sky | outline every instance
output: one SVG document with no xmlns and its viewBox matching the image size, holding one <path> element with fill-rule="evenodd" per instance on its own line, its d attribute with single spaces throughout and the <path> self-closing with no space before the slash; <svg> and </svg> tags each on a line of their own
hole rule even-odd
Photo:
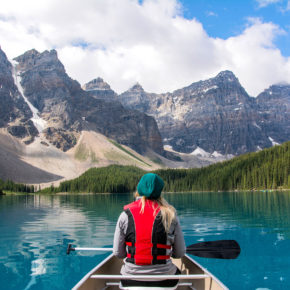
<svg viewBox="0 0 290 290">
<path fill-rule="evenodd" d="M 138 0 L 8 0 L 0 0 L 0 45 L 10 60 L 26 51 L 34 48 L 40 52 L 55 49 L 69 76 L 83 84 L 97 77 L 103 78 L 117 93 L 122 93 L 138 82 L 148 92 L 165 93 L 187 86 L 194 82 L 216 76 L 220 71 L 231 70 L 237 77 L 250 96 L 256 96 L 271 85 L 279 83 L 290 83 L 290 0 Z"/>
</svg>

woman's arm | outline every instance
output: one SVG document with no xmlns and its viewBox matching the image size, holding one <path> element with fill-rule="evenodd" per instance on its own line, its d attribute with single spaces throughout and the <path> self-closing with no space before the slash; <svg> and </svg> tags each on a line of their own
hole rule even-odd
<svg viewBox="0 0 290 290">
<path fill-rule="evenodd" d="M 128 223 L 128 217 L 126 213 L 124 212 L 122 212 L 117 222 L 114 237 L 113 250 L 113 254 L 118 257 L 120 258 L 124 258 L 127 256 L 126 249 L 125 238 L 125 234 L 127 229 Z"/>
<path fill-rule="evenodd" d="M 186 247 L 183 234 L 179 221 L 179 220 L 176 216 L 176 221 L 174 233 L 174 241 L 172 249 L 172 257 L 175 258 L 180 258 L 184 256 L 186 252 Z"/>
</svg>

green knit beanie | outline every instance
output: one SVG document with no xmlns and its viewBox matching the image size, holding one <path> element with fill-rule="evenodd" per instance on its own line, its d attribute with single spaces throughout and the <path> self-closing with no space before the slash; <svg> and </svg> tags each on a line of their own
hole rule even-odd
<svg viewBox="0 0 290 290">
<path fill-rule="evenodd" d="M 164 186 L 164 183 L 162 179 L 157 175 L 153 173 L 147 173 L 141 178 L 137 186 L 137 190 L 140 196 L 144 196 L 151 199 L 156 199 L 161 196 L 161 192 Z"/>
</svg>

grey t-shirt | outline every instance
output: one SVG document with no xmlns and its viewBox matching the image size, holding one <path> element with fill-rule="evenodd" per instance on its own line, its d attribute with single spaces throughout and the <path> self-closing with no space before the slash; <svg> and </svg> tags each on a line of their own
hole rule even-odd
<svg viewBox="0 0 290 290">
<path fill-rule="evenodd" d="M 148 265 L 136 265 L 132 263 L 127 262 L 124 260 L 124 264 L 121 270 L 121 275 L 148 274 L 164 274 L 173 275 L 176 271 L 176 267 L 170 259 L 166 260 L 166 264 Z M 180 225 L 178 218 L 176 217 L 171 224 L 170 229 L 167 235 L 167 244 L 172 246 L 172 249 L 168 250 L 166 254 L 171 256 L 174 258 L 179 258 L 185 255 L 186 248 L 184 238 Z M 127 254 L 126 250 L 125 237 L 128 225 L 128 217 L 126 213 L 122 212 L 118 220 L 115 231 L 114 238 L 113 252 L 116 257 L 122 258 L 126 258 Z"/>
</svg>

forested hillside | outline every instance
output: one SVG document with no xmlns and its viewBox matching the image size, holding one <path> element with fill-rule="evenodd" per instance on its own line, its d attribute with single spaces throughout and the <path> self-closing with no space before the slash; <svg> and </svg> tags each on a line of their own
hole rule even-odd
<svg viewBox="0 0 290 290">
<path fill-rule="evenodd" d="M 28 185 L 15 183 L 9 180 L 5 181 L 4 181 L 0 179 L 0 195 L 2 191 L 19 192 L 33 193 L 34 191 L 34 186 L 32 185 Z"/>
<path fill-rule="evenodd" d="M 273 147 L 259 152 L 246 154 L 225 162 L 219 163 L 206 167 L 198 169 L 170 169 L 154 171 L 164 179 L 165 183 L 164 191 L 172 191 L 176 192 L 183 191 L 208 191 L 231 190 L 279 189 L 290 189 L 290 177 L 289 173 L 290 169 L 290 142 L 287 142 L 282 145 Z M 70 181 L 62 182 L 58 188 L 52 187 L 44 191 L 48 192 L 85 192 L 100 193 L 107 192 L 116 193 L 133 192 L 141 176 L 147 172 L 135 167 L 117 166 L 115 165 L 103 168 L 94 168 L 89 170 L 78 178 Z"/>
<path fill-rule="evenodd" d="M 290 169 L 290 142 L 287 142 L 282 145 L 273 147 L 256 153 L 251 153 L 240 156 L 228 161 L 208 166 L 200 169 L 178 170 L 169 169 L 156 171 L 164 180 L 166 185 L 165 191 L 195 191 L 199 190 L 204 191 L 211 190 L 215 191 L 222 190 L 243 190 L 266 189 L 283 189 L 290 188 L 290 177 L 289 173 Z"/>
<path fill-rule="evenodd" d="M 111 166 L 99 168 L 92 168 L 77 178 L 69 181 L 62 182 L 59 187 L 56 188 L 52 186 L 49 188 L 43 190 L 42 192 L 80 192 L 103 193 L 120 193 L 133 192 L 136 188 L 136 186 L 141 176 L 147 172 L 133 166 L 127 166 L 111 165 Z"/>
</svg>

